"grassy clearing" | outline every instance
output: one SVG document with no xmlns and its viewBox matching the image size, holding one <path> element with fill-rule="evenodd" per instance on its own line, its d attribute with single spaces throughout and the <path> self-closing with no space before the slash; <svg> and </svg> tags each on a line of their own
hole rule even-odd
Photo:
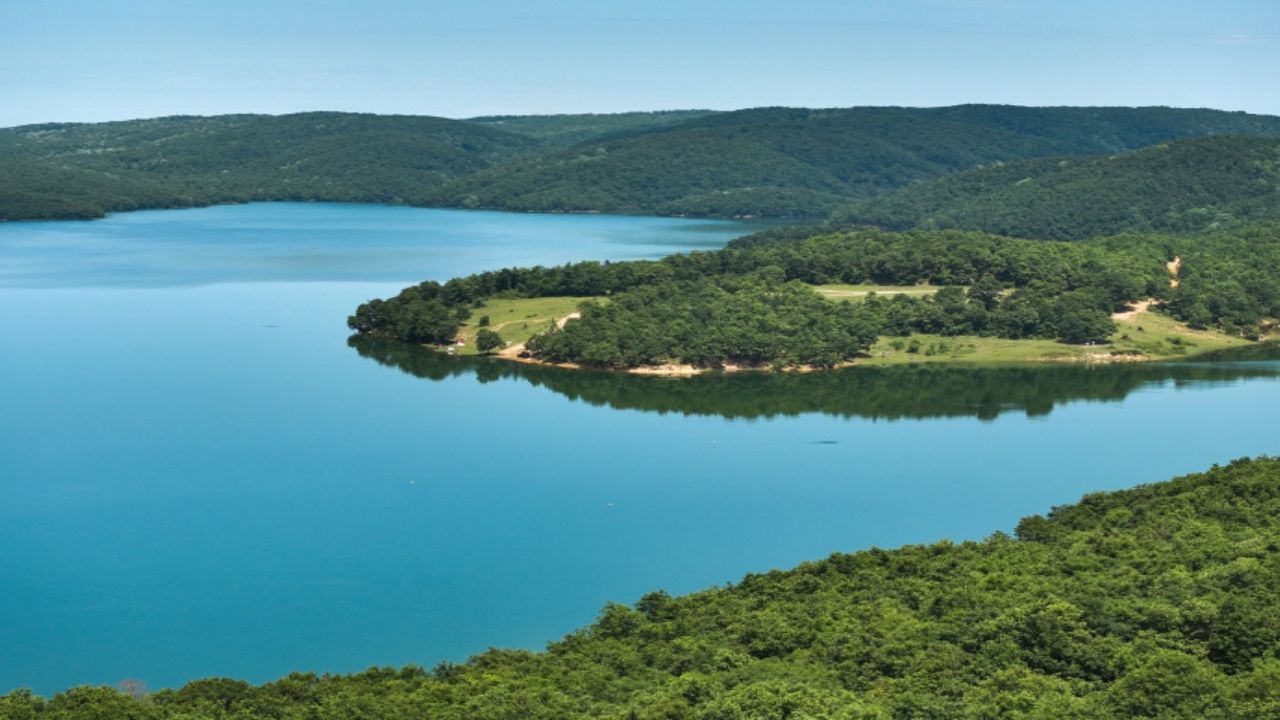
<svg viewBox="0 0 1280 720">
<path fill-rule="evenodd" d="M 1133 318 L 1116 321 L 1120 329 L 1112 336 L 1113 350 L 1135 352 L 1154 357 L 1177 357 L 1252 344 L 1248 340 L 1223 334 L 1218 332 L 1194 330 L 1172 318 L 1158 313 L 1148 311 L 1136 314 Z"/>
<path fill-rule="evenodd" d="M 1110 344 L 1089 346 L 1069 345 L 1046 339 L 1015 340 L 974 336 L 946 336 L 919 334 L 904 338 L 882 337 L 859 364 L 892 365 L 915 363 L 942 363 L 1007 364 L 1053 361 L 1103 361 L 1115 356 L 1139 356 L 1146 359 L 1169 359 L 1192 356 L 1205 352 L 1248 345 L 1249 341 L 1215 332 L 1193 330 L 1171 318 L 1146 310 L 1129 319 L 1116 321 L 1119 327 Z M 519 344 L 546 330 L 553 321 L 573 313 L 587 297 L 547 297 L 523 299 L 492 299 L 473 311 L 471 318 L 460 328 L 459 336 L 466 344 L 453 352 L 466 355 L 476 355 L 475 340 L 481 316 L 489 316 L 491 328 L 510 344 Z M 835 288 L 848 293 L 886 292 L 893 289 L 909 290 L 914 294 L 925 294 L 938 291 L 937 286 L 882 286 L 826 285 L 815 289 Z"/>
<path fill-rule="evenodd" d="M 483 306 L 473 309 L 471 317 L 459 330 L 459 336 L 465 343 L 465 347 L 455 348 L 455 353 L 469 355 L 477 354 L 475 343 L 476 334 L 480 328 L 479 322 L 482 317 L 489 316 L 489 329 L 495 331 L 509 344 L 525 343 L 532 336 L 545 331 L 555 319 L 564 317 L 576 311 L 581 303 L 592 298 L 572 297 L 540 297 L 538 298 L 510 299 L 493 298 L 487 301 Z"/>
<path fill-rule="evenodd" d="M 902 294 L 916 296 L 925 296 L 935 294 L 941 286 L 927 285 L 862 285 L 840 284 L 813 285 L 814 290 L 827 299 L 837 300 L 859 298 L 863 298 L 873 292 L 879 295 L 893 295 Z"/>
<path fill-rule="evenodd" d="M 943 363 L 1010 364 L 1062 360 L 1067 361 L 1081 359 L 1088 354 L 1109 351 L 1105 346 L 1074 346 L 1062 344 L 1052 340 L 1038 339 L 1016 340 L 975 336 L 946 336 L 922 334 L 914 334 L 908 337 L 882 337 L 869 351 L 870 357 L 858 363 L 870 365 L 894 365 L 918 363 Z"/>
<path fill-rule="evenodd" d="M 1213 332 L 1192 330 L 1171 318 L 1151 312 L 1141 312 L 1130 319 L 1117 322 L 1119 328 L 1108 345 L 1069 345 L 1046 339 L 1015 340 L 973 336 L 944 336 L 919 334 L 904 338 L 882 337 L 871 350 L 869 358 L 859 364 L 884 365 L 956 362 L 982 364 L 1005 364 L 1052 361 L 1106 361 L 1114 358 L 1171 359 L 1189 357 L 1205 352 L 1248 345 L 1250 341 Z"/>
</svg>

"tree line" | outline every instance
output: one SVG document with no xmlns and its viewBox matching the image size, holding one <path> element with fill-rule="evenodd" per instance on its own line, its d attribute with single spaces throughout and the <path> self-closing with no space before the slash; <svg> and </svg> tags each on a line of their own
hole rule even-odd
<svg viewBox="0 0 1280 720">
<path fill-rule="evenodd" d="M 1198 233 L 1280 217 L 1280 141 L 1273 138 L 1211 137 L 1167 142 L 1129 153 L 1084 157 L 1063 157 L 996 164 L 917 184 L 839 210 L 832 216 L 835 223 L 874 226 L 886 229 L 958 228 L 1040 239 L 1076 240 L 1125 232 Z"/>
<path fill-rule="evenodd" d="M 90 124 L 54 123 L 0 129 L 0 219 L 98 217 L 109 211 L 275 200 L 362 202 L 549 212 L 626 212 L 717 216 L 824 217 L 842 205 L 978 167 L 1053 156 L 1122 152 L 1162 142 L 1205 135 L 1280 136 L 1280 118 L 1215 111 L 1160 108 L 1028 108 L 972 105 L 947 108 L 762 108 L 716 113 L 703 111 L 477 118 L 470 121 L 431 117 L 330 113 L 177 117 Z"/>
<path fill-rule="evenodd" d="M 1273 227 L 1256 227 L 1200 237 L 1132 235 L 1075 243 L 1044 242 L 957 231 L 891 233 L 877 230 L 776 232 L 759 241 L 732 244 L 723 250 L 675 255 L 658 261 L 584 262 L 555 267 L 512 268 L 410 287 L 394 297 L 362 304 L 348 321 L 354 331 L 420 343 L 449 342 L 473 307 L 490 297 L 576 296 L 586 299 L 580 318 L 536 337 L 527 346 L 536 357 L 610 368 L 677 362 L 709 367 L 730 363 L 829 366 L 863 353 L 878 337 L 919 333 L 1055 339 L 1070 343 L 1102 343 L 1116 330 L 1110 315 L 1145 297 L 1160 300 L 1162 310 L 1201 327 L 1215 326 L 1246 335 L 1257 334 L 1264 319 L 1280 314 L 1280 261 Z M 825 301 L 809 286 L 828 283 L 939 286 L 933 295 L 870 297 L 861 302 Z M 1175 287 L 1166 264 L 1174 257 L 1182 258 L 1181 275 Z"/>
</svg>

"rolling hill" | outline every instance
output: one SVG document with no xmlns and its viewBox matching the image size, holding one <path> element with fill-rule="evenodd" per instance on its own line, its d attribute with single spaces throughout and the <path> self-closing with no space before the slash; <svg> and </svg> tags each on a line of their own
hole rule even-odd
<svg viewBox="0 0 1280 720">
<path fill-rule="evenodd" d="M 108 211 L 262 200 L 348 201 L 547 212 L 597 212 L 797 218 L 823 217 L 853 200 L 873 198 L 901 187 L 983 166 L 1042 157 L 1122 152 L 1158 142 L 1209 135 L 1280 137 L 1280 118 L 1218 111 L 1162 108 L 1036 108 L 972 105 L 943 108 L 866 107 L 842 109 L 759 108 L 729 112 L 681 111 L 603 115 L 502 116 L 454 120 L 444 118 L 321 112 L 278 116 L 173 117 L 92 124 L 49 124 L 0 129 L 0 219 L 97 217 Z"/>
<path fill-rule="evenodd" d="M 916 184 L 836 212 L 837 223 L 875 226 L 894 230 L 950 228 L 969 229 L 1022 237 L 1069 240 L 1126 232 L 1195 232 L 1228 227 L 1248 221 L 1280 217 L 1280 140 L 1267 138 L 1211 137 L 1163 143 L 1129 153 L 1078 158 L 1052 158 L 995 165 Z"/>
<path fill-rule="evenodd" d="M 103 212 L 148 207 L 174 207 L 257 200 L 323 200 L 422 204 L 429 190 L 457 177 L 539 150 L 538 140 L 461 121 L 428 117 L 384 116 L 339 113 L 306 113 L 286 116 L 242 115 L 207 117 L 175 117 L 94 124 L 48 124 L 0 130 L 0 219 L 102 216 Z"/>
<path fill-rule="evenodd" d="M 1280 137 L 1280 118 L 1214 111 L 1159 108 L 1027 108 L 1000 106 L 961 106 L 952 108 L 860 108 L 829 110 L 764 108 L 712 114 L 676 125 L 591 142 L 487 169 L 445 185 L 435 197 L 439 205 L 547 212 L 622 212 L 728 216 L 816 217 L 841 206 L 841 198 L 870 198 L 905 185 L 996 162 L 1050 156 L 1122 151 L 1176 138 L 1229 133 Z"/>
</svg>

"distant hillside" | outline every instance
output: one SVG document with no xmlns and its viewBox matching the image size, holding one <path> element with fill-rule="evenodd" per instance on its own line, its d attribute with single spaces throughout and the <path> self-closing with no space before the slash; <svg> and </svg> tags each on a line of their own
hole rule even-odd
<svg viewBox="0 0 1280 720">
<path fill-rule="evenodd" d="M 0 129 L 0 219 L 96 217 L 107 211 L 259 200 L 324 200 L 558 212 L 578 211 L 798 218 L 823 217 L 852 200 L 870 198 L 912 183 L 991 164 L 1046 156 L 1117 152 L 1178 138 L 1225 134 L 1280 137 L 1280 118 L 1217 111 L 1158 108 L 1031 108 L 975 105 L 928 109 L 881 107 L 823 110 L 764 108 L 727 112 L 694 110 L 622 114 L 488 117 L 459 120 L 429 117 L 328 113 L 178 117 L 91 124 L 49 124 Z"/>
<path fill-rule="evenodd" d="M 1259 720 L 1280 717 L 1280 508 L 1280 459 L 1239 460 L 1203 473 L 1120 492 L 1100 493 L 1017 523 L 1016 538 L 999 531 L 981 542 L 949 542 L 839 554 L 789 570 L 748 575 L 741 582 L 681 597 L 651 591 L 631 605 L 607 603 L 594 623 L 539 652 L 491 649 L 461 664 L 373 669 L 354 675 L 293 674 L 262 686 L 214 677 L 138 698 L 107 688 L 75 687 L 46 701 L 20 689 L 0 698 L 0 717 L 17 719 L 114 718 L 157 720 L 188 718 L 423 718 L 483 720 L 597 718 L 651 720 L 745 720 L 751 718 L 1113 720 Z"/>
<path fill-rule="evenodd" d="M 1075 239 L 1133 231 L 1183 232 L 1209 230 L 1252 220 L 1280 217 L 1280 139 L 1213 137 L 1170 142 L 1130 153 L 1096 157 L 1043 159 L 992 166 L 910 186 L 836 213 L 836 222 L 896 229 L 923 228 L 956 228 L 978 230 L 1013 236 L 1053 239 Z"/>
<path fill-rule="evenodd" d="M 440 118 L 332 113 L 306 113 L 282 116 L 242 115 L 207 117 L 177 117 L 93 124 L 46 124 L 0 130 L 0 219 L 101 216 L 105 211 L 261 200 L 315 200 L 422 203 L 428 191 L 451 179 L 536 151 L 541 146 L 537 140 L 461 121 Z"/>
<path fill-rule="evenodd" d="M 1181 137 L 1230 133 L 1280 137 L 1280 118 L 1214 111 L 1159 108 L 1025 108 L 1001 106 L 961 106 L 935 109 L 863 108 L 828 110 L 766 108 L 711 114 L 665 129 L 592 142 L 482 171 L 449 184 L 436 197 L 441 205 L 535 211 L 658 212 L 668 214 L 798 217 L 821 216 L 841 205 L 840 198 L 869 198 L 907 184 L 995 162 L 1057 155 L 1114 152 Z"/>
<path fill-rule="evenodd" d="M 716 112 L 707 110 L 671 110 L 673 111 L 631 112 L 607 114 L 578 114 L 503 116 L 486 116 L 470 118 L 469 122 L 534 138 L 544 142 L 550 147 L 566 147 L 582 142 L 601 139 L 605 137 L 649 131 L 672 126 Z"/>
<path fill-rule="evenodd" d="M 1058 146 L 1057 154 L 1094 154 L 1138 148 L 1177 138 L 1227 134 L 1276 137 L 1280 117 L 1204 109 L 1186 109 L 1162 107 L 1031 107 L 1000 105 L 960 105 L 922 111 L 937 117 L 1014 132 L 1047 140 Z"/>
</svg>

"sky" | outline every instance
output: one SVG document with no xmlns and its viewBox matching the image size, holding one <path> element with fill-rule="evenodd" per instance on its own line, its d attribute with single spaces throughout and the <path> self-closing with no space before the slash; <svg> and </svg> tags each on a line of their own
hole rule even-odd
<svg viewBox="0 0 1280 720">
<path fill-rule="evenodd" d="M 693 108 L 727 109 L 771 105 L 826 107 L 870 105 L 934 106 L 976 102 L 1040 105 L 1162 105 L 1280 113 L 1280 0 L 647 0 L 638 3 L 601 0 L 360 0 L 0 0 L 0 126 L 56 121 L 96 121 L 180 114 L 261 113 L 331 110 L 469 117 L 490 114 L 538 114 Z"/>
</svg>

